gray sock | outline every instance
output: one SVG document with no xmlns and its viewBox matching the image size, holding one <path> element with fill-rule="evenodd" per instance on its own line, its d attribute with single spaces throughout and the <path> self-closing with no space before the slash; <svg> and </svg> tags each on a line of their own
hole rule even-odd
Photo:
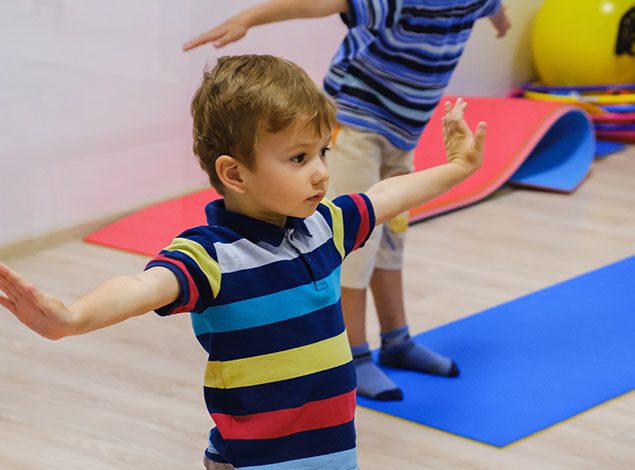
<svg viewBox="0 0 635 470">
<path fill-rule="evenodd" d="M 382 364 L 397 368 L 412 370 L 437 375 L 452 377 L 458 376 L 460 372 L 455 362 L 451 359 L 435 352 L 424 346 L 416 344 L 410 337 L 407 325 L 381 334 L 382 342 L 379 359 Z"/>
<path fill-rule="evenodd" d="M 403 400 L 403 395 L 402 390 L 376 365 L 372 359 L 368 343 L 365 343 L 351 348 L 357 375 L 357 394 L 367 398 L 383 401 Z"/>
</svg>

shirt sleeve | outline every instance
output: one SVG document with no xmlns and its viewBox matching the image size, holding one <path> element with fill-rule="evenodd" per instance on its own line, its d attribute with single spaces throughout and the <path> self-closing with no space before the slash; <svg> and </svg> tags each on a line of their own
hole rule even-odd
<svg viewBox="0 0 635 470">
<path fill-rule="evenodd" d="M 157 315 L 166 316 L 183 312 L 189 312 L 200 313 L 213 303 L 220 289 L 221 273 L 214 248 L 202 228 L 196 228 L 187 231 L 175 238 L 169 246 L 164 249 L 147 264 L 145 269 L 159 266 L 169 269 L 176 277 L 180 286 L 180 295 L 175 301 L 156 310 Z"/>
<path fill-rule="evenodd" d="M 502 6 L 501 0 L 486 0 L 480 15 L 481 18 L 484 17 L 490 16 L 497 12 Z"/>
<path fill-rule="evenodd" d="M 335 246 L 343 259 L 353 251 L 363 246 L 367 241 L 375 226 L 375 216 L 373 207 L 368 197 L 364 194 L 351 194 L 338 197 L 332 201 L 324 200 L 323 207 L 328 210 L 328 216 L 333 233 L 333 239 Z"/>
<path fill-rule="evenodd" d="M 397 0 L 348 0 L 349 9 L 347 13 L 340 14 L 342 21 L 346 24 L 349 29 L 356 27 L 363 27 L 372 31 L 378 31 L 390 27 L 396 22 L 399 12 Z"/>
</svg>

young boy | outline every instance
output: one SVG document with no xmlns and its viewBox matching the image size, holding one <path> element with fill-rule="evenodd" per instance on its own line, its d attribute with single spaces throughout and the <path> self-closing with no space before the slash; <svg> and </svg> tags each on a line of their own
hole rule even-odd
<svg viewBox="0 0 635 470">
<path fill-rule="evenodd" d="M 220 47 L 242 38 L 250 27 L 288 19 L 319 17 L 339 13 L 349 29 L 332 62 L 324 81 L 324 90 L 336 100 L 339 129 L 328 157 L 328 164 L 332 177 L 328 197 L 364 191 L 379 181 L 392 176 L 412 172 L 413 150 L 432 112 L 442 95 L 462 52 L 476 19 L 488 15 L 500 38 L 504 36 L 510 24 L 499 0 L 320 0 L 272 0 L 245 10 L 183 46 L 185 51 L 209 42 Z M 389 221 L 369 239 L 364 248 L 351 255 L 342 266 L 342 306 L 358 376 L 358 394 L 377 400 L 400 400 L 403 396 L 402 390 L 372 362 L 366 335 L 366 290 L 371 288 L 380 325 L 381 337 L 380 362 L 389 366 L 453 377 L 459 375 L 459 369 L 452 360 L 413 342 L 409 336 L 402 287 L 403 247 L 408 215 L 404 213 Z"/>
<path fill-rule="evenodd" d="M 137 275 L 114 277 L 69 306 L 26 283 L 19 275 L 0 263 L 0 303 L 24 324 L 48 339 L 87 333 L 154 310 L 161 316 L 190 311 L 196 337 L 209 356 L 204 379 L 205 402 L 216 427 L 211 430 L 205 457 L 205 468 L 271 468 L 298 469 L 335 468 L 344 470 L 357 468 L 354 425 L 355 373 L 340 306 L 339 272 L 342 259 L 366 242 L 375 225 L 441 193 L 476 171 L 482 160 L 485 125 L 480 122 L 474 136 L 463 119 L 465 102 L 445 103 L 444 136 L 448 164 L 379 182 L 363 194 L 343 195 L 332 201 L 325 199 L 329 175 L 324 159 L 335 123 L 335 107 L 296 64 L 274 57 L 246 55 L 220 58 L 214 69 L 206 73 L 192 103 L 194 150 L 212 185 L 225 197 L 206 205 L 207 225 L 184 231 Z"/>
</svg>

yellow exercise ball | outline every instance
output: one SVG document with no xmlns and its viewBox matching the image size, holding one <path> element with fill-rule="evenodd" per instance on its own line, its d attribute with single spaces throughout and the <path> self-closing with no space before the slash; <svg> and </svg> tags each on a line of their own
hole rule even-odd
<svg viewBox="0 0 635 470">
<path fill-rule="evenodd" d="M 625 83 L 635 82 L 635 0 L 545 0 L 535 18 L 532 34 L 532 48 L 535 67 L 542 82 L 547 85 L 558 86 L 572 86 Z"/>
</svg>

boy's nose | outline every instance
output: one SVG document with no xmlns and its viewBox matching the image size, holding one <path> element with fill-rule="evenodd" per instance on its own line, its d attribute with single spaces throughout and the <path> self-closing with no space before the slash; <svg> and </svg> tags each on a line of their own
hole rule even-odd
<svg viewBox="0 0 635 470">
<path fill-rule="evenodd" d="M 312 176 L 312 183 L 317 184 L 321 183 L 329 178 L 329 172 L 326 163 L 325 159 L 321 158 L 316 158 L 315 160 L 316 164 Z"/>
</svg>

